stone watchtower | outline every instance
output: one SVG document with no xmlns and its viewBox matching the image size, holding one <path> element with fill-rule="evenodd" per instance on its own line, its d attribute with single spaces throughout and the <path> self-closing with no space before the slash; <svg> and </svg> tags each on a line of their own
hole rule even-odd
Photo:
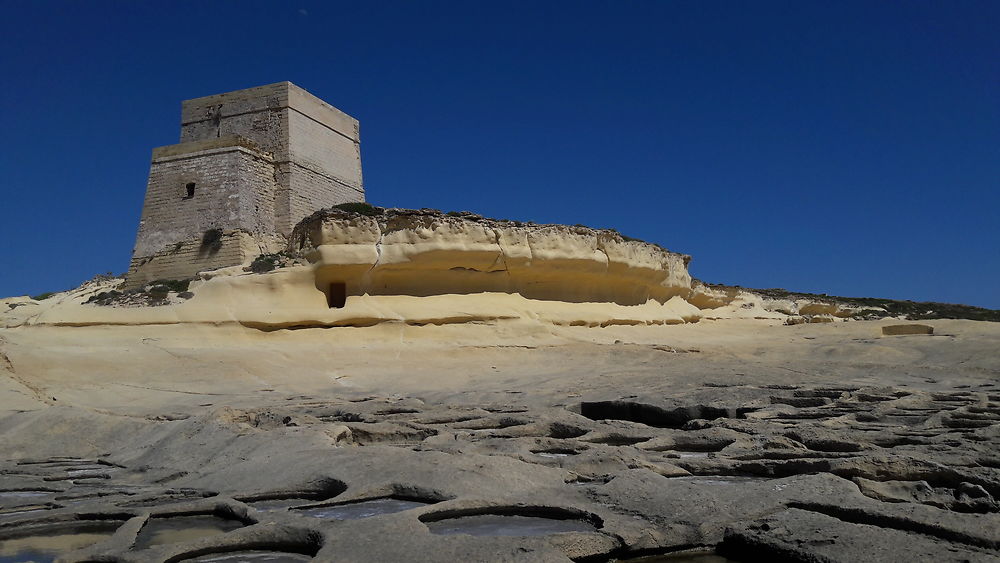
<svg viewBox="0 0 1000 563">
<path fill-rule="evenodd" d="M 203 270 L 243 264 L 264 253 L 281 251 L 295 224 L 316 210 L 341 203 L 364 201 L 358 121 L 288 81 L 280 83 L 183 101 L 180 143 L 154 149 L 143 209 L 126 285 L 132 289 L 153 280 L 187 278 Z"/>
</svg>

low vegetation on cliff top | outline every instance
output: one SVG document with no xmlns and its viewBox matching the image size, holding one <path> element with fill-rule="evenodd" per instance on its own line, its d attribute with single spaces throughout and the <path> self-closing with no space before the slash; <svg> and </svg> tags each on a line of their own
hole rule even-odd
<svg viewBox="0 0 1000 563">
<path fill-rule="evenodd" d="M 293 264 L 296 260 L 296 256 L 289 252 L 284 251 L 278 253 L 262 254 L 255 258 L 250 265 L 244 268 L 244 270 L 259 274 L 269 272 L 279 268 Z"/>
<path fill-rule="evenodd" d="M 349 202 L 333 206 L 333 208 L 349 212 L 356 213 L 367 216 L 376 216 L 384 214 L 384 208 L 376 207 L 364 202 Z"/>
<path fill-rule="evenodd" d="M 178 299 L 188 299 L 194 296 L 188 289 L 192 278 L 178 280 L 162 279 L 147 284 L 141 288 L 127 291 L 122 291 L 115 289 L 99 292 L 88 299 L 83 303 L 102 306 L 123 307 L 137 307 L 171 305 L 170 294 L 175 294 Z"/>
<path fill-rule="evenodd" d="M 759 289 L 752 289 L 735 286 L 735 288 L 773 299 L 803 299 L 820 302 L 833 303 L 848 307 L 861 309 L 853 317 L 860 320 L 871 320 L 880 318 L 904 316 L 908 320 L 959 319 L 996 322 L 1000 322 L 1000 310 L 996 310 L 966 305 L 934 302 L 916 302 L 912 301 L 862 297 L 846 297 L 790 291 L 781 288 Z M 722 289 L 731 288 L 729 286 L 706 284 L 711 287 Z"/>
<path fill-rule="evenodd" d="M 350 213 L 354 213 L 371 217 L 379 217 L 395 213 L 406 214 L 440 215 L 455 218 L 467 219 L 473 221 L 488 221 L 500 223 L 506 223 L 519 227 L 529 225 L 549 226 L 551 225 L 507 219 L 486 217 L 470 211 L 451 211 L 443 212 L 439 210 L 426 208 L 417 210 L 379 207 L 363 202 L 349 202 L 335 205 L 330 208 Z M 626 242 L 636 242 L 651 245 L 667 252 L 671 252 L 660 244 L 633 237 L 628 236 L 613 228 L 601 228 L 580 224 L 575 224 L 571 227 L 614 233 Z M 305 219 L 300 223 L 305 223 L 318 216 L 322 216 L 327 210 L 320 210 Z"/>
</svg>

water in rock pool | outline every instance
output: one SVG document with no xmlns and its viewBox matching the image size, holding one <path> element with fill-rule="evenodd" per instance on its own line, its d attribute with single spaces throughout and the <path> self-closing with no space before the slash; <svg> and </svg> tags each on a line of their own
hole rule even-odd
<svg viewBox="0 0 1000 563">
<path fill-rule="evenodd" d="M 5 509 L 0 512 L 0 520 L 16 519 L 28 515 L 36 515 L 40 514 L 44 511 L 50 508 L 46 506 L 25 506 L 12 509 Z"/>
<path fill-rule="evenodd" d="M 565 532 L 590 532 L 595 531 L 595 527 L 586 521 L 571 519 L 557 519 L 531 516 L 509 515 L 497 515 L 486 514 L 480 515 L 465 516 L 425 523 L 432 533 L 445 535 L 460 534 L 467 534 L 477 536 L 527 536 L 546 535 Z"/>
<path fill-rule="evenodd" d="M 284 510 L 291 507 L 309 504 L 317 501 L 304 498 L 285 498 L 281 499 L 273 499 L 253 501 L 247 503 L 255 509 L 261 511 L 271 511 Z"/>
<path fill-rule="evenodd" d="M 58 491 L 32 490 L 19 490 L 17 491 L 0 491 L 0 500 L 12 500 L 16 499 L 40 497 L 56 494 Z"/>
<path fill-rule="evenodd" d="M 169 543 L 184 542 L 231 531 L 244 526 L 241 522 L 207 515 L 201 516 L 188 516 L 165 518 L 151 518 L 141 529 L 135 543 L 134 549 L 143 549 L 154 546 Z"/>
<path fill-rule="evenodd" d="M 111 537 L 114 529 L 104 529 L 87 526 L 76 529 L 72 527 L 60 527 L 59 529 L 34 535 L 0 540 L 0 563 L 50 563 L 60 556 L 69 552 L 87 547 Z"/>
<path fill-rule="evenodd" d="M 393 513 L 425 506 L 431 503 L 418 501 L 388 498 L 383 498 L 354 503 L 298 510 L 302 514 L 313 517 L 346 520 L 358 519 Z"/>
<path fill-rule="evenodd" d="M 767 477 L 744 476 L 695 476 L 670 477 L 669 480 L 675 482 L 685 482 L 702 485 L 719 485 L 723 486 L 745 484 L 757 483 L 769 480 Z"/>
<path fill-rule="evenodd" d="M 621 563 L 738 563 L 738 561 L 717 554 L 713 552 L 681 552 L 675 553 L 649 556 L 626 560 L 622 560 Z"/>
<path fill-rule="evenodd" d="M 242 551 L 236 552 L 209 554 L 189 559 L 184 560 L 185 563 L 295 563 L 310 561 L 311 557 L 299 554 L 268 551 Z"/>
</svg>

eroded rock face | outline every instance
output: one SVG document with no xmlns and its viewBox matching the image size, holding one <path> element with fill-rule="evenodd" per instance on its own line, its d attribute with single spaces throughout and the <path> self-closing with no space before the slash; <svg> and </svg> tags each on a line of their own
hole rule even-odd
<svg viewBox="0 0 1000 563">
<path fill-rule="evenodd" d="M 41 545 L 57 534 L 103 532 L 103 536 L 72 537 L 60 560 L 201 561 L 200 556 L 231 554 L 238 561 L 266 561 L 260 550 L 283 561 L 497 561 L 506 561 L 633 560 L 634 556 L 669 553 L 696 546 L 742 561 L 848 562 L 876 560 L 995 561 L 1000 540 L 999 483 L 995 459 L 1000 413 L 994 391 L 934 392 L 886 387 L 769 385 L 681 386 L 666 393 L 625 384 L 626 397 L 607 401 L 585 398 L 578 405 L 552 405 L 526 396 L 500 402 L 437 402 L 407 395 L 299 395 L 254 397 L 255 408 L 224 407 L 171 421 L 119 417 L 69 406 L 0 416 L 0 446 L 14 455 L 0 461 L 0 546 L 14 547 L 26 537 Z"/>
<path fill-rule="evenodd" d="M 928 325 L 920 324 L 900 324 L 898 325 L 890 325 L 882 327 L 882 334 L 886 336 L 905 335 L 928 335 L 933 334 L 933 327 Z"/>
<path fill-rule="evenodd" d="M 46 324 L 81 326 L 121 324 L 235 323 L 265 330 L 314 327 L 368 327 L 384 323 L 419 325 L 526 323 L 536 325 L 603 327 L 615 325 L 659 325 L 698 322 L 702 312 L 684 299 L 691 293 L 691 279 L 687 267 L 690 256 L 670 252 L 656 245 L 625 238 L 615 231 L 578 226 L 542 225 L 488 219 L 469 213 L 443 213 L 433 210 L 383 209 L 360 205 L 357 212 L 332 208 L 315 213 L 296 226 L 285 253 L 261 255 L 248 265 L 201 272 L 197 279 L 181 280 L 189 291 L 146 303 L 121 292 L 120 281 L 61 293 L 42 305 L 28 298 L 29 308 L 0 311 L 1 325 Z"/>
<path fill-rule="evenodd" d="M 692 285 L 686 300 L 704 312 L 704 317 L 708 319 L 780 319 L 791 325 L 809 323 L 824 323 L 853 318 L 866 309 L 831 300 L 821 300 L 799 296 L 775 297 L 768 294 L 768 290 L 759 290 L 706 284 L 696 280 Z M 886 312 L 881 307 L 877 311 Z M 875 307 L 866 310 L 876 311 Z"/>
<path fill-rule="evenodd" d="M 373 217 L 332 208 L 317 213 L 298 224 L 291 238 L 291 251 L 304 252 L 314 265 L 318 289 L 329 293 L 331 284 L 343 284 L 347 295 L 399 295 L 420 296 L 490 292 L 519 294 L 530 299 L 576 302 L 612 302 L 621 305 L 640 305 L 652 300 L 663 303 L 675 296 L 688 296 L 692 282 L 686 266 L 691 258 L 648 243 L 626 239 L 614 231 L 562 225 L 539 225 L 487 219 L 471 214 L 445 214 L 432 210 L 384 210 Z"/>
</svg>

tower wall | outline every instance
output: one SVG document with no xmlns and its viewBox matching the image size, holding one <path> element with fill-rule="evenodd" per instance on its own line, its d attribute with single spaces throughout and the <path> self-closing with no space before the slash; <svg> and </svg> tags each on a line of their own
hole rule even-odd
<svg viewBox="0 0 1000 563">
<path fill-rule="evenodd" d="M 220 234 L 240 231 L 265 243 L 273 234 L 276 189 L 273 159 L 243 139 L 228 137 L 219 139 L 185 143 L 154 149 L 147 188 L 129 275 L 130 286 L 162 278 L 188 277 L 202 270 L 242 263 L 250 257 L 243 256 L 245 244 L 223 244 L 224 249 L 212 238 L 215 230 Z"/>
<path fill-rule="evenodd" d="M 150 256 L 133 257 L 123 290 L 135 289 L 155 280 L 178 280 L 193 277 L 199 272 L 243 264 L 262 253 L 259 240 L 247 233 L 238 230 L 222 231 L 218 239 L 207 244 L 201 238 L 182 241 Z"/>
<path fill-rule="evenodd" d="M 297 222 L 319 209 L 346 202 L 364 201 L 358 121 L 287 81 L 269 85 L 183 101 L 179 144 L 154 149 L 148 185 L 127 284 L 132 288 L 156 279 L 194 276 L 198 271 L 245 263 L 259 254 L 278 250 Z M 220 238 L 206 246 L 207 235 Z"/>
<path fill-rule="evenodd" d="M 228 136 L 238 136 L 249 140 L 280 162 L 288 160 L 288 82 L 269 85 L 182 101 L 180 143 L 199 141 Z"/>
<path fill-rule="evenodd" d="M 185 142 L 234 135 L 251 140 L 263 150 L 271 153 L 278 170 L 278 187 L 275 226 L 278 233 L 287 236 L 298 221 L 318 209 L 350 201 L 365 201 L 361 167 L 359 125 L 358 121 L 288 81 L 250 89 L 188 100 L 182 103 L 181 141 Z"/>
</svg>

